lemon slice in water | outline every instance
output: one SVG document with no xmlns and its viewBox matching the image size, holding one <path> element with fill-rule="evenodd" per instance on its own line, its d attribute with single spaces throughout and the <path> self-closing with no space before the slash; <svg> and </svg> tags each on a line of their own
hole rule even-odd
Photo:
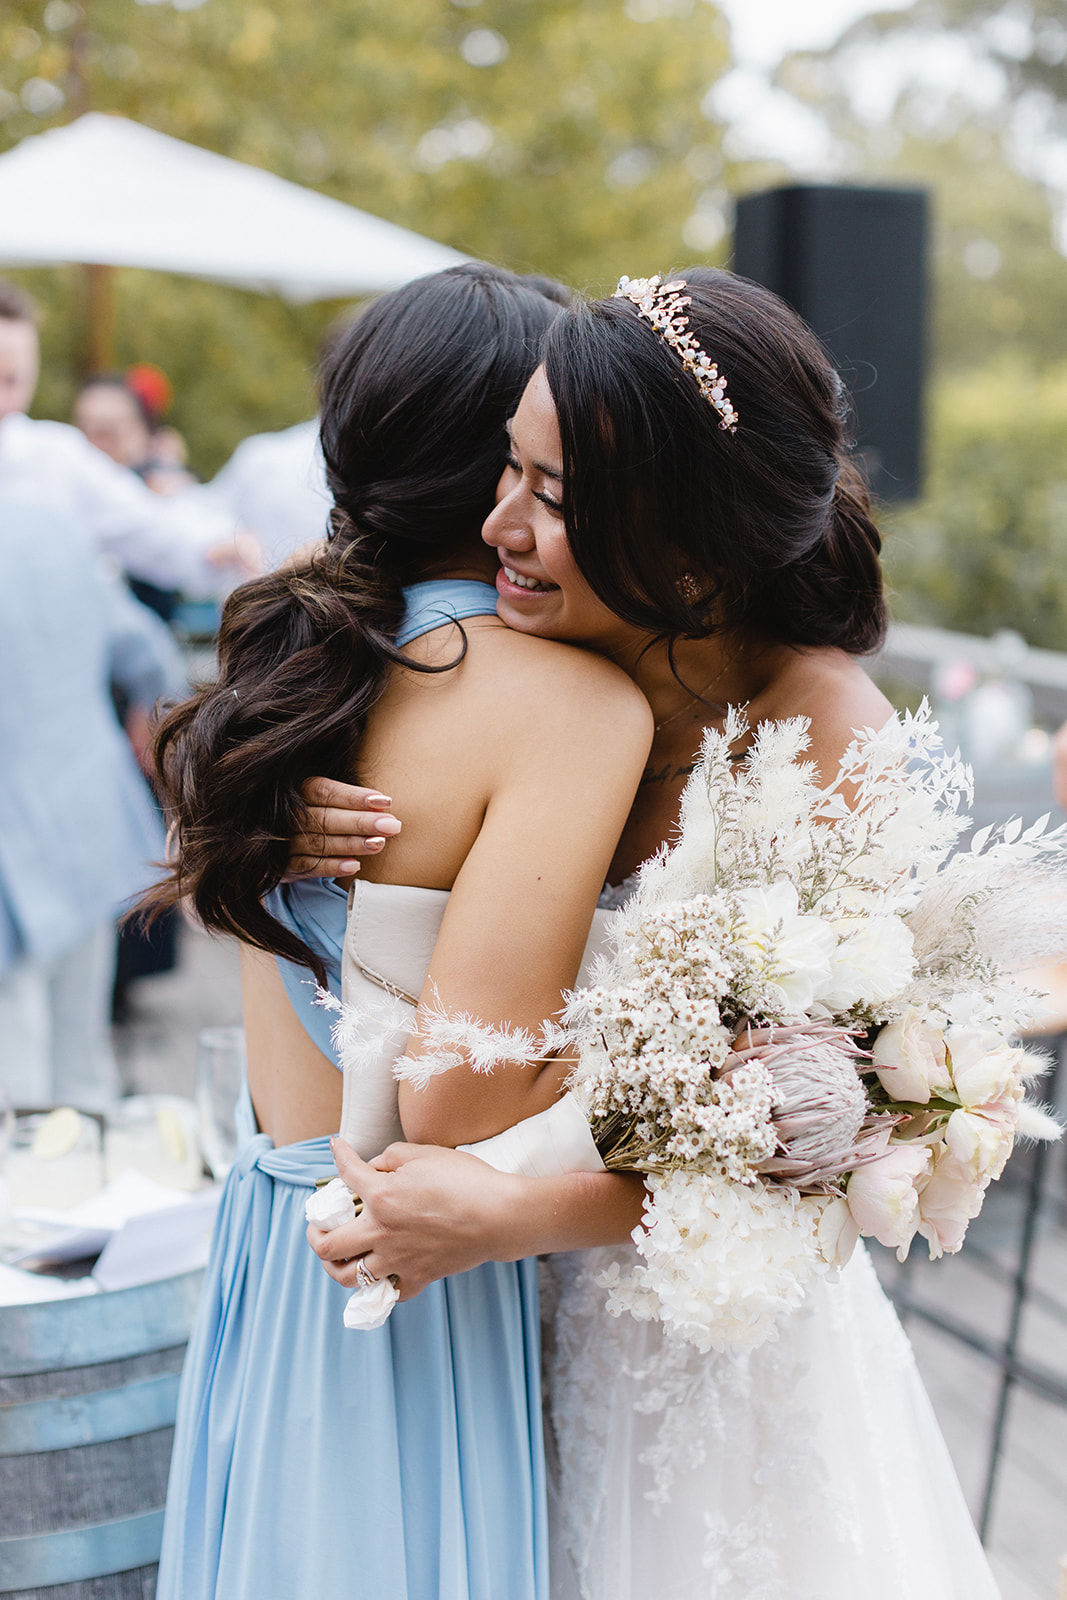
<svg viewBox="0 0 1067 1600">
<path fill-rule="evenodd" d="M 81 1119 L 77 1111 L 67 1105 L 55 1109 L 45 1117 L 36 1130 L 31 1147 L 31 1155 L 38 1160 L 56 1160 L 67 1154 L 77 1146 L 81 1136 Z"/>
<path fill-rule="evenodd" d="M 164 1106 L 159 1108 L 156 1113 L 156 1124 L 161 1143 L 169 1159 L 177 1165 L 183 1164 L 187 1156 L 187 1145 L 185 1132 L 180 1117 L 172 1106 Z"/>
</svg>

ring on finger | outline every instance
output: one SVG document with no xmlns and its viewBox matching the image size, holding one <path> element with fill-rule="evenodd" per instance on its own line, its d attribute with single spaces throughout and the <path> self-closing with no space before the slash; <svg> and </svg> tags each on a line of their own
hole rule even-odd
<svg viewBox="0 0 1067 1600">
<path fill-rule="evenodd" d="M 364 1257 L 360 1257 L 357 1262 L 356 1273 L 356 1285 L 358 1289 L 367 1289 L 377 1285 L 379 1281 L 369 1270 L 366 1266 Z"/>
</svg>

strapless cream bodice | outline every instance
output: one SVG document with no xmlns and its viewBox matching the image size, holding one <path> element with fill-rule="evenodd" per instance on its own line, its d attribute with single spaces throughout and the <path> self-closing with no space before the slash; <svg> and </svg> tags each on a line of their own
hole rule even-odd
<svg viewBox="0 0 1067 1600">
<path fill-rule="evenodd" d="M 414 1005 L 426 978 L 450 892 L 413 886 L 374 883 L 355 879 L 350 892 L 342 962 L 343 1037 L 338 1048 L 345 1077 L 341 1135 L 367 1160 L 393 1142 L 403 1138 L 393 1064 L 403 1054 L 414 1023 Z M 578 981 L 585 981 L 595 955 L 603 948 L 611 911 L 595 911 Z"/>
</svg>

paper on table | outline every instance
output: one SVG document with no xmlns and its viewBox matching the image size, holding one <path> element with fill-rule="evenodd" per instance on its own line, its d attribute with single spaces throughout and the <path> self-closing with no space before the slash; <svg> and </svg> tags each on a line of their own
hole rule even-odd
<svg viewBox="0 0 1067 1600">
<path fill-rule="evenodd" d="M 160 1183 L 135 1170 L 125 1170 L 96 1194 L 67 1213 L 68 1218 L 83 1226 L 95 1226 L 114 1231 L 133 1218 L 190 1204 L 194 1196 Z"/>
<path fill-rule="evenodd" d="M 4 1258 L 12 1267 L 28 1261 L 55 1266 L 96 1255 L 103 1250 L 113 1233 L 132 1218 L 189 1204 L 192 1197 L 156 1182 L 135 1171 L 126 1171 L 93 1196 L 74 1207 L 62 1211 L 39 1208 L 21 1208 L 13 1218 L 16 1230 L 25 1236 L 25 1242 L 5 1254 Z"/>
<path fill-rule="evenodd" d="M 221 1186 L 214 1186 L 165 1209 L 132 1217 L 109 1238 L 93 1270 L 92 1279 L 101 1289 L 114 1290 L 171 1277 L 203 1267 L 207 1263 L 215 1214 L 221 1197 Z"/>
<path fill-rule="evenodd" d="M 68 1215 L 49 1211 L 24 1210 L 19 1213 L 11 1229 L 2 1259 L 12 1268 L 20 1268 L 28 1262 L 43 1268 L 57 1267 L 98 1255 L 111 1235 L 111 1230 L 105 1228 L 71 1226 Z"/>
</svg>

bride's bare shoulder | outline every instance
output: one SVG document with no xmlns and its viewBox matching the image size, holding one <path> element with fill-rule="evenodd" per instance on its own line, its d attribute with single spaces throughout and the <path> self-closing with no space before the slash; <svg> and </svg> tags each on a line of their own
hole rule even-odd
<svg viewBox="0 0 1067 1600">
<path fill-rule="evenodd" d="M 858 660 L 837 649 L 811 649 L 791 652 L 759 710 L 760 719 L 777 720 L 801 715 L 809 720 L 811 743 L 807 758 L 815 762 L 824 781 L 829 781 L 836 773 L 841 756 L 860 729 L 881 727 L 893 713 L 894 708 Z"/>
</svg>

